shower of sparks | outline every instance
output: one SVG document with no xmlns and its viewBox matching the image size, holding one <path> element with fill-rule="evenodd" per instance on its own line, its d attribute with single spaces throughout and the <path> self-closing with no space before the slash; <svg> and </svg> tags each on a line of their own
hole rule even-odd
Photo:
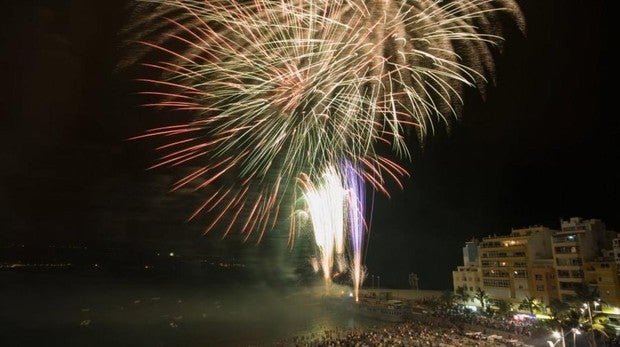
<svg viewBox="0 0 620 347">
<path fill-rule="evenodd" d="M 135 2 L 131 23 L 123 33 L 134 42 L 140 42 L 144 50 L 132 52 L 122 65 L 130 66 L 139 61 L 158 77 L 140 79 L 146 84 L 146 105 L 186 112 L 193 120 L 182 120 L 151 130 L 136 138 L 163 138 L 162 157 L 154 166 L 188 166 L 192 170 L 174 184 L 173 190 L 188 188 L 207 190 L 207 198 L 190 218 L 206 212 L 212 216 L 205 233 L 220 225 L 225 226 L 224 236 L 235 228 L 248 236 L 258 232 L 257 243 L 278 221 L 281 207 L 289 204 L 296 179 L 303 175 L 316 182 L 330 164 L 343 159 L 358 163 L 359 178 L 375 189 L 389 195 L 385 185 L 387 178 L 398 183 L 408 173 L 392 160 L 378 154 L 379 146 L 388 146 L 397 158 L 411 158 L 404 138 L 410 131 L 422 136 L 432 132 L 437 123 L 449 124 L 451 117 L 457 116 L 465 86 L 479 87 L 484 93 L 485 76 L 494 76 L 493 46 L 501 42 L 502 22 L 508 19 L 524 25 L 514 0 L 464 0 L 446 1 L 424 0 L 211 0 L 146 0 Z"/>
<path fill-rule="evenodd" d="M 334 263 L 334 255 L 338 258 L 344 258 L 344 235 L 345 231 L 344 226 L 345 212 L 345 190 L 342 184 L 340 175 L 334 167 L 328 167 L 323 175 L 319 184 L 314 184 L 307 180 L 300 183 L 304 188 L 305 193 L 303 199 L 307 207 L 312 225 L 315 243 L 319 251 L 319 259 L 322 272 L 326 287 L 331 283 L 332 271 Z"/>
<path fill-rule="evenodd" d="M 355 299 L 358 300 L 360 286 L 363 281 L 365 273 L 362 256 L 364 238 L 367 228 L 364 218 L 365 208 L 365 185 L 356 166 L 349 161 L 343 160 L 340 165 L 329 166 L 317 182 L 312 182 L 306 175 L 300 180 L 299 185 L 303 192 L 302 200 L 305 208 L 300 215 L 306 220 L 310 220 L 316 246 L 318 250 L 318 258 L 312 258 L 315 262 L 315 272 L 319 271 L 319 263 L 327 291 L 333 277 L 339 276 L 346 271 L 350 271 Z"/>
</svg>

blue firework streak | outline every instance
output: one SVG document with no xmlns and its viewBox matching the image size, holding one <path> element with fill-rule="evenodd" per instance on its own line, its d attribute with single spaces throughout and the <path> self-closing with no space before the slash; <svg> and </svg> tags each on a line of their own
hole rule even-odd
<svg viewBox="0 0 620 347">
<path fill-rule="evenodd" d="M 364 279 L 365 273 L 362 256 L 365 231 L 367 230 L 365 220 L 365 211 L 366 187 L 363 179 L 359 172 L 359 169 L 349 161 L 345 161 L 341 166 L 341 169 L 344 174 L 345 182 L 345 186 L 348 192 L 347 196 L 348 228 L 351 251 L 350 268 L 356 302 L 359 298 L 359 288 Z"/>
</svg>

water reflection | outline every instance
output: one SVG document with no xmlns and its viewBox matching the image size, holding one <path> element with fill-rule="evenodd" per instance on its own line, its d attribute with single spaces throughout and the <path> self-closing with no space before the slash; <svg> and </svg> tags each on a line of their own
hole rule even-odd
<svg viewBox="0 0 620 347">
<path fill-rule="evenodd" d="M 206 281 L 177 281 L 105 277 L 101 276 L 81 276 L 69 274 L 32 274 L 0 273 L 0 297 L 3 302 L 0 312 L 0 334 L 10 346 L 109 346 L 244 346 L 269 345 L 296 335 L 314 334 L 319 336 L 324 330 L 376 326 L 378 322 L 354 316 L 347 311 L 328 309 L 322 304 L 316 290 L 310 287 L 271 287 L 263 284 L 239 282 L 225 283 L 210 283 Z"/>
</svg>

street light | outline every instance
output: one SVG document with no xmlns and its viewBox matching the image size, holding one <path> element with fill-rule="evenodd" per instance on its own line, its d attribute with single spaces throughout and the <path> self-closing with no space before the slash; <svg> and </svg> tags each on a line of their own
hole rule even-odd
<svg viewBox="0 0 620 347">
<path fill-rule="evenodd" d="M 573 335 L 573 347 L 576 347 L 576 335 L 581 334 L 580 330 L 576 328 L 572 328 L 571 331 Z"/>
<path fill-rule="evenodd" d="M 584 308 L 587 309 L 589 317 L 590 326 L 594 325 L 593 324 L 592 314 L 591 311 L 589 302 L 583 304 Z"/>
<path fill-rule="evenodd" d="M 584 309 L 587 309 L 588 313 L 589 320 L 590 326 L 590 336 L 592 345 L 596 347 L 597 346 L 596 341 L 594 337 L 594 331 L 592 314 L 589 300 L 588 302 L 583 304 Z M 600 304 L 599 302 L 595 301 L 593 301 L 595 308 Z M 582 312 L 583 314 L 583 309 Z"/>
<path fill-rule="evenodd" d="M 561 341 L 562 343 L 562 347 L 566 347 L 565 344 L 564 333 L 563 328 L 561 328 L 561 332 L 555 331 L 552 332 L 552 337 L 556 339 L 556 341 L 555 342 L 549 341 L 547 341 L 550 347 L 554 347 L 558 344 L 557 343 Z"/>
</svg>

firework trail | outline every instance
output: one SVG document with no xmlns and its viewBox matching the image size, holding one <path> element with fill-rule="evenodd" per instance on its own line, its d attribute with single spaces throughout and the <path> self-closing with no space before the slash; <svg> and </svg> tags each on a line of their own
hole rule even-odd
<svg viewBox="0 0 620 347">
<path fill-rule="evenodd" d="M 299 184 L 303 192 L 302 200 L 305 206 L 305 212 L 302 216 L 310 218 L 313 233 L 318 251 L 318 259 L 327 291 L 331 282 L 333 268 L 337 265 L 336 276 L 350 269 L 356 301 L 359 296 L 359 288 L 364 276 L 362 260 L 362 250 L 364 234 L 366 227 L 364 221 L 365 185 L 354 165 L 350 162 L 345 160 L 340 166 L 328 166 L 317 184 L 303 174 Z M 349 250 L 349 265 L 347 266 L 345 249 Z"/>
<path fill-rule="evenodd" d="M 289 0 L 211 0 L 155 0 L 135 2 L 131 22 L 123 34 L 144 48 L 131 53 L 121 65 L 130 66 L 139 61 L 158 77 L 141 79 L 148 88 L 142 93 L 153 100 L 145 105 L 185 112 L 193 118 L 150 130 L 135 138 L 157 137 L 166 142 L 157 148 L 165 153 L 155 166 L 192 166 L 192 171 L 175 183 L 173 190 L 184 188 L 206 189 L 208 197 L 190 218 L 207 211 L 213 218 L 205 233 L 220 224 L 225 225 L 224 236 L 235 226 L 248 236 L 258 230 L 258 242 L 266 230 L 273 228 L 290 193 L 294 191 L 295 179 L 303 173 L 316 182 L 330 164 L 345 159 L 359 164 L 358 174 L 374 189 L 387 194 L 386 180 L 400 181 L 408 173 L 391 160 L 378 154 L 380 146 L 387 146 L 399 158 L 410 158 L 405 138 L 409 129 L 422 136 L 432 132 L 437 123 L 449 124 L 450 117 L 458 115 L 465 86 L 477 86 L 484 92 L 485 76 L 494 76 L 493 46 L 501 42 L 502 22 L 510 20 L 524 26 L 519 11 L 513 0 L 463 0 L 445 1 L 423 0 Z"/>
<path fill-rule="evenodd" d="M 300 184 L 305 192 L 303 198 L 308 210 L 312 225 L 312 229 L 319 252 L 321 269 L 327 290 L 331 282 L 332 270 L 334 263 L 334 253 L 338 257 L 344 257 L 344 246 L 345 192 L 339 172 L 333 166 L 329 166 L 326 170 L 321 179 L 321 183 L 315 184 L 306 178 Z"/>
<path fill-rule="evenodd" d="M 345 185 L 347 192 L 346 198 L 347 200 L 347 209 L 348 219 L 347 228 L 349 237 L 351 253 L 350 268 L 353 285 L 355 300 L 359 301 L 359 288 L 364 279 L 365 273 L 362 262 L 362 256 L 364 236 L 366 228 L 364 216 L 365 208 L 365 185 L 354 165 L 347 161 L 342 167 L 342 171 L 345 177 Z"/>
</svg>

